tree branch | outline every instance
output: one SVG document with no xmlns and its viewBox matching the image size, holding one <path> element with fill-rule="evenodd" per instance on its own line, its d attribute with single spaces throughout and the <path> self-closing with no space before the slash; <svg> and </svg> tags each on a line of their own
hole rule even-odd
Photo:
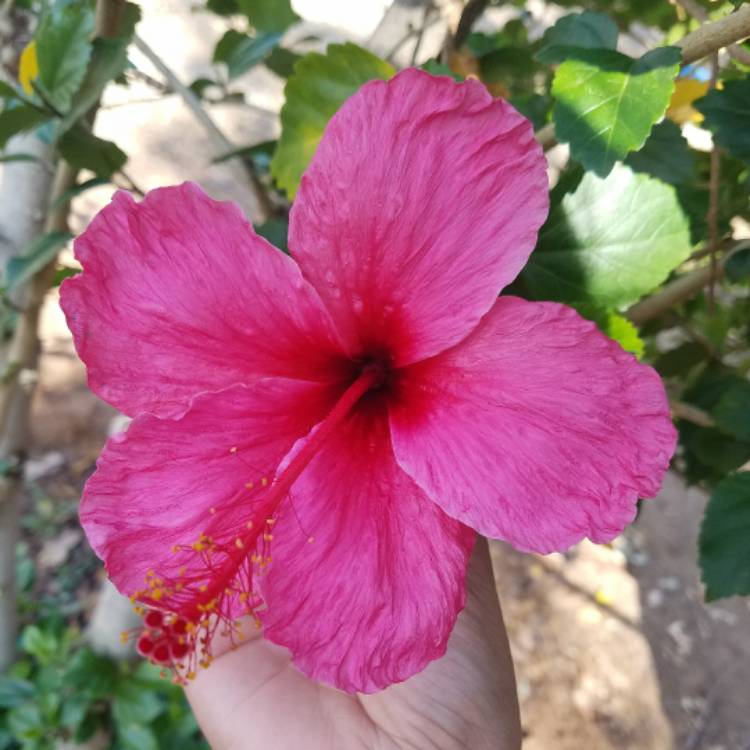
<svg viewBox="0 0 750 750">
<path fill-rule="evenodd" d="M 706 57 L 722 48 L 727 47 L 750 36 L 750 5 L 745 4 L 736 11 L 717 21 L 704 24 L 693 32 L 687 35 L 675 45 L 682 49 L 684 63 L 688 64 Z"/>
<path fill-rule="evenodd" d="M 458 49 L 465 43 L 475 23 L 483 13 L 488 4 L 488 0 L 469 0 L 464 8 L 458 23 L 452 42 L 454 48 Z"/>
<path fill-rule="evenodd" d="M 179 95 L 193 115 L 204 128 L 216 151 L 216 157 L 235 150 L 236 145 L 231 142 L 220 129 L 202 105 L 201 101 L 191 89 L 184 85 L 176 75 L 147 43 L 137 35 L 133 38 L 135 45 L 164 77 L 170 89 Z M 268 218 L 273 212 L 273 207 L 267 193 L 251 163 L 246 160 L 242 160 L 245 174 L 248 179 L 252 193 L 261 214 L 260 220 Z"/>
<path fill-rule="evenodd" d="M 694 0 L 672 0 L 677 4 L 684 9 L 685 12 L 702 23 L 709 23 L 709 16 L 703 7 Z M 750 52 L 738 45 L 728 45 L 727 50 L 729 55 L 742 64 L 750 66 Z"/>
<path fill-rule="evenodd" d="M 626 311 L 625 316 L 636 325 L 640 325 L 663 314 L 681 302 L 691 298 L 710 283 L 721 277 L 725 264 L 730 257 L 741 249 L 748 246 L 748 242 L 740 242 L 732 250 L 716 261 L 713 267 L 709 264 L 683 275 L 666 285 L 655 294 L 640 301 Z"/>
</svg>

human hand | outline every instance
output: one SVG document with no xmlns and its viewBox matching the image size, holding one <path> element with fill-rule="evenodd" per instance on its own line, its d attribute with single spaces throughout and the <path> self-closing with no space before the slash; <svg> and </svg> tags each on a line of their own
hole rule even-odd
<svg viewBox="0 0 750 750">
<path fill-rule="evenodd" d="M 187 688 L 188 697 L 202 730 L 214 750 L 247 750 L 258 748 L 328 750 L 395 750 L 403 747 L 412 750 L 485 750 L 517 750 L 521 743 L 520 723 L 512 662 L 496 592 L 486 539 L 478 536 L 467 576 L 468 600 L 450 638 L 446 655 L 407 681 L 370 695 L 345 693 L 309 680 L 291 664 L 288 652 L 257 635 L 234 650 L 226 651 Z"/>
</svg>

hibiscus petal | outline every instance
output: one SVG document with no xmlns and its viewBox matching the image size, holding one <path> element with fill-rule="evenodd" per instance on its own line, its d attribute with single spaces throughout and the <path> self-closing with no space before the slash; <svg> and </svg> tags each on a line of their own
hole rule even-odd
<svg viewBox="0 0 750 750">
<path fill-rule="evenodd" d="M 269 485 L 280 462 L 297 440 L 322 419 L 335 401 L 336 393 L 328 386 L 283 379 L 266 379 L 247 387 L 238 385 L 221 392 L 199 395 L 181 418 L 174 420 L 141 415 L 132 422 L 127 432 L 110 439 L 97 464 L 97 469 L 86 485 L 80 511 L 81 521 L 92 547 L 104 561 L 111 578 L 120 591 L 130 596 L 143 589 L 149 570 L 161 579 L 201 578 L 208 570 L 204 556 L 189 547 L 205 533 L 219 546 L 231 547 L 250 521 L 261 527 L 272 510 L 263 503 L 264 488 Z M 169 609 L 169 595 L 159 602 Z"/>
<path fill-rule="evenodd" d="M 394 450 L 399 465 L 449 514 L 486 535 L 507 540 L 519 549 L 546 553 L 564 549 L 586 536 L 596 542 L 607 542 L 617 535 L 635 516 L 637 498 L 656 495 L 674 450 L 676 437 L 662 383 L 653 369 L 640 363 L 568 307 L 552 303 L 531 303 L 514 297 L 502 297 L 469 338 L 450 351 L 405 370 L 398 385 L 398 397 L 389 412 Z"/>
<path fill-rule="evenodd" d="M 444 515 L 395 464 L 388 436 L 387 417 L 364 402 L 335 433 L 295 483 L 274 527 L 270 573 L 260 581 L 268 609 L 264 617 L 264 636 L 290 649 L 295 664 L 310 677 L 348 691 L 372 692 L 411 676 L 444 653 L 448 637 L 465 600 L 465 574 L 475 535 L 471 530 Z"/>
<path fill-rule="evenodd" d="M 111 204 L 101 211 L 75 243 L 76 255 L 84 267 L 84 273 L 64 283 L 60 298 L 80 356 L 87 366 L 90 386 L 97 394 L 131 416 L 146 410 L 161 416 L 174 416 L 184 411 L 192 395 L 271 375 L 313 379 L 329 377 L 340 347 L 328 315 L 314 289 L 302 277 L 294 262 L 255 233 L 236 205 L 211 200 L 195 183 L 151 191 L 140 204 L 124 192 L 116 193 Z"/>
<path fill-rule="evenodd" d="M 306 277 L 314 284 L 352 350 L 368 354 L 387 354 L 398 366 L 433 355 L 460 341 L 491 307 L 500 289 L 514 279 L 529 256 L 548 209 L 546 162 L 529 122 L 504 101 L 493 100 L 481 83 L 471 80 L 461 84 L 409 68 L 388 81 L 368 82 L 332 119 L 302 182 L 290 216 L 290 247 Z"/>
</svg>

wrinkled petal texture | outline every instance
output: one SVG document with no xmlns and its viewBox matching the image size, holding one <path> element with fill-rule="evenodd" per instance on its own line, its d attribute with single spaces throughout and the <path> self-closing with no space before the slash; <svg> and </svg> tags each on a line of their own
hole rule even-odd
<svg viewBox="0 0 750 750">
<path fill-rule="evenodd" d="M 397 367 L 435 354 L 462 340 L 490 308 L 500 289 L 514 279 L 528 258 L 548 209 L 546 162 L 529 122 L 503 101 L 493 100 L 482 84 L 471 80 L 461 84 L 409 68 L 388 81 L 369 82 L 347 101 L 330 122 L 302 182 L 291 213 L 289 245 L 305 276 L 315 285 L 351 350 L 377 356 L 388 355 Z"/>
<path fill-rule="evenodd" d="M 230 545 L 250 520 L 261 526 L 270 510 L 263 502 L 263 476 L 270 482 L 278 465 L 297 440 L 325 415 L 337 397 L 329 386 L 283 379 L 267 379 L 247 387 L 239 385 L 218 393 L 203 394 L 195 399 L 189 411 L 176 421 L 143 414 L 132 422 L 127 432 L 110 439 L 99 460 L 96 471 L 86 484 L 80 512 L 81 521 L 92 547 L 105 563 L 111 578 L 120 591 L 130 596 L 143 587 L 147 571 L 154 570 L 161 577 L 175 577 L 182 566 L 186 566 L 190 575 L 201 575 L 205 567 L 199 555 L 192 552 L 174 554 L 172 545 L 190 545 L 203 533 Z M 245 486 L 253 482 L 252 491 Z"/>
<path fill-rule="evenodd" d="M 329 317 L 315 291 L 302 277 L 294 262 L 256 234 L 235 204 L 212 201 L 197 185 L 186 183 L 181 186 L 152 190 L 140 204 L 120 191 L 75 242 L 76 254 L 85 272 L 63 284 L 60 299 L 80 357 L 87 366 L 90 386 L 98 395 L 131 416 L 144 411 L 169 417 L 183 412 L 193 395 L 273 375 L 319 380 L 332 377 L 341 350 Z"/>
<path fill-rule="evenodd" d="M 448 637 L 465 600 L 465 573 L 475 536 L 474 532 L 445 515 L 394 463 L 384 409 L 368 404 L 368 397 L 336 432 L 295 483 L 274 527 L 273 562 L 268 576 L 260 581 L 268 609 L 264 618 L 264 636 L 290 649 L 295 663 L 307 676 L 348 691 L 372 692 L 412 676 L 432 660 L 444 654 Z"/>
<path fill-rule="evenodd" d="M 488 536 L 507 540 L 519 549 L 545 553 L 565 549 L 586 536 L 598 543 L 612 540 L 635 516 L 637 498 L 656 495 L 674 450 L 676 437 L 662 383 L 653 369 L 640 363 L 571 309 L 555 303 L 530 303 L 514 297 L 501 297 L 479 326 L 461 345 L 431 360 L 406 369 L 399 385 L 399 399 L 391 408 L 392 439 L 398 464 L 449 514 Z"/>
</svg>

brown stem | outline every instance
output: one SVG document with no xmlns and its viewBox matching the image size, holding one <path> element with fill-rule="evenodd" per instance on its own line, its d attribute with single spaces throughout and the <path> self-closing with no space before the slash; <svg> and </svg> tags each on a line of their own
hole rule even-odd
<svg viewBox="0 0 750 750">
<path fill-rule="evenodd" d="M 712 417 L 706 412 L 688 403 L 677 401 L 670 401 L 670 408 L 673 419 L 681 419 L 692 423 L 702 427 L 714 427 L 715 423 Z"/>
<path fill-rule="evenodd" d="M 192 90 L 183 84 L 173 71 L 143 39 L 136 35 L 134 39 L 135 46 L 142 52 L 156 69 L 164 76 L 170 89 L 181 96 L 185 104 L 207 133 L 214 146 L 217 156 L 233 151 L 236 147 L 219 128 L 202 105 L 200 100 Z M 246 160 L 241 160 L 260 214 L 259 221 L 267 219 L 273 212 L 273 206 L 267 193 L 251 163 Z"/>
<path fill-rule="evenodd" d="M 750 36 L 750 5 L 745 4 L 736 11 L 717 21 L 704 24 L 678 42 L 677 46 L 682 48 L 683 56 L 683 62 L 687 64 L 706 57 L 722 48 L 727 47 Z"/>
<path fill-rule="evenodd" d="M 691 16 L 702 23 L 707 23 L 709 20 L 709 16 L 705 9 L 695 0 L 673 0 L 687 12 Z M 745 65 L 750 66 L 750 52 L 738 45 L 731 45 L 727 47 L 727 51 L 731 57 Z"/>
<path fill-rule="evenodd" d="M 488 4 L 488 0 L 469 0 L 464 8 L 458 23 L 456 30 L 452 40 L 452 44 L 455 49 L 460 48 L 466 41 L 475 23 L 483 13 Z"/>
<path fill-rule="evenodd" d="M 708 239 L 710 263 L 710 278 L 707 290 L 707 297 L 708 311 L 713 313 L 715 301 L 715 284 L 717 280 L 717 255 L 720 241 L 718 225 L 719 211 L 720 165 L 721 150 L 719 146 L 714 142 L 710 157 L 709 204 L 706 218 L 708 230 Z M 711 70 L 710 89 L 716 88 L 719 68 L 718 61 L 718 53 L 714 52 L 711 57 Z"/>
</svg>

